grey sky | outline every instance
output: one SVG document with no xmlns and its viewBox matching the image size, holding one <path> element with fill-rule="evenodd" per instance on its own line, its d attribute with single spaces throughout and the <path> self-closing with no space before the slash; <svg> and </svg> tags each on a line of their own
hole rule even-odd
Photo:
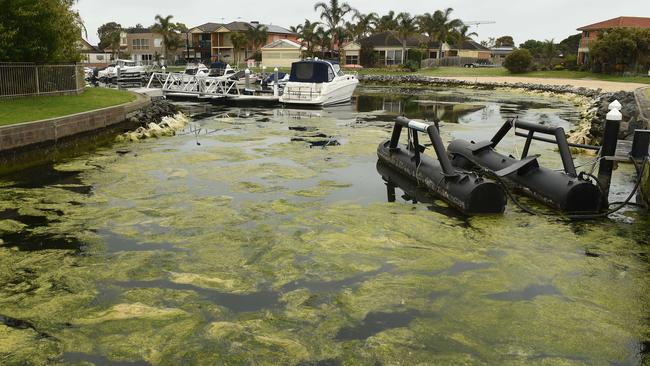
<svg viewBox="0 0 650 366">
<path fill-rule="evenodd" d="M 449 0 L 442 1 L 418 0 L 348 0 L 349 4 L 362 12 L 376 12 L 381 15 L 389 10 L 402 11 L 418 14 L 448 7 L 455 8 L 454 16 L 466 21 L 485 20 L 497 21 L 495 23 L 471 28 L 479 34 L 478 40 L 512 34 L 517 44 L 529 39 L 541 40 L 554 38 L 557 42 L 576 32 L 577 27 L 623 15 L 650 17 L 650 0 L 620 0 L 616 1 L 594 0 Z M 140 23 L 146 26 L 153 24 L 155 15 L 174 15 L 176 21 L 185 23 L 189 27 L 208 22 L 227 22 L 236 20 L 249 21 L 253 20 L 287 27 L 301 23 L 307 18 L 317 20 L 318 16 L 312 8 L 316 1 L 276 0 L 267 1 L 249 0 L 185 0 L 79 0 L 77 6 L 85 22 L 91 43 L 98 43 L 96 31 L 100 25 L 114 20 L 126 27 Z"/>
</svg>

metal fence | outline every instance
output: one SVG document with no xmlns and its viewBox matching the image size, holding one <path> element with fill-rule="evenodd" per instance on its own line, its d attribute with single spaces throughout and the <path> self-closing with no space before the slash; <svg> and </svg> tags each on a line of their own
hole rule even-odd
<svg viewBox="0 0 650 366">
<path fill-rule="evenodd" d="M 26 96 L 45 95 L 56 95 L 80 93 L 85 86 L 83 66 L 79 64 L 47 64 L 41 65 L 30 63 L 0 63 L 0 98 L 6 98 Z"/>
<path fill-rule="evenodd" d="M 425 68 L 435 67 L 442 66 L 463 66 L 467 64 L 471 64 L 477 62 L 478 59 L 474 57 L 459 57 L 453 56 L 455 57 L 447 57 L 432 59 L 426 59 L 422 61 L 422 67 Z"/>
</svg>

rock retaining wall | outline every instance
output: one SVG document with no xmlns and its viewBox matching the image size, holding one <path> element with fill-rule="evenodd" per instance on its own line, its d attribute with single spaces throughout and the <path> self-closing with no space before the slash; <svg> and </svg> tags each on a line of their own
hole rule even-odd
<svg viewBox="0 0 650 366">
<path fill-rule="evenodd" d="M 531 83 L 485 82 L 479 82 L 413 75 L 360 75 L 359 78 L 362 82 L 370 84 L 401 85 L 405 84 L 426 86 L 437 85 L 447 85 L 459 87 L 492 88 L 513 88 L 538 92 L 545 92 L 557 94 L 572 94 L 587 98 L 591 101 L 584 105 L 581 114 L 581 121 L 574 131 L 570 132 L 570 140 L 573 142 L 591 144 L 600 144 L 604 127 L 605 117 L 608 111 L 607 107 L 613 100 L 618 99 L 623 106 L 623 120 L 619 137 L 622 139 L 631 138 L 634 130 L 638 128 L 648 128 L 647 120 L 640 118 L 639 108 L 633 92 L 604 93 L 601 89 L 592 89 L 567 85 L 554 85 Z"/>
</svg>

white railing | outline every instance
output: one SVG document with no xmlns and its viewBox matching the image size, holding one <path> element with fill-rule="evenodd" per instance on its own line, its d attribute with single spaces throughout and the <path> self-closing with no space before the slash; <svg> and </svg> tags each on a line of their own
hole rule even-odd
<svg viewBox="0 0 650 366">
<path fill-rule="evenodd" d="M 85 84 L 82 64 L 49 64 L 39 65 L 31 63 L 0 63 L 0 98 L 7 97 L 16 97 L 42 95 L 55 95 L 79 93 L 84 89 Z"/>
<path fill-rule="evenodd" d="M 163 94 L 170 93 L 179 93 L 191 95 L 219 97 L 234 96 L 240 94 L 236 81 L 224 80 L 219 78 L 182 74 L 184 73 L 153 73 L 150 78 L 147 88 L 162 88 Z"/>
</svg>

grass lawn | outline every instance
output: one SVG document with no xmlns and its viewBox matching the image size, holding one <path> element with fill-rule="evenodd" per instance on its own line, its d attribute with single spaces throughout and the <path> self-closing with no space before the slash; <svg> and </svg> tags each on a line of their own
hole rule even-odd
<svg viewBox="0 0 650 366">
<path fill-rule="evenodd" d="M 650 88 L 646 88 L 645 90 L 645 94 L 648 99 L 650 99 Z"/>
<path fill-rule="evenodd" d="M 399 75 L 414 74 L 437 77 L 509 77 L 507 76 L 521 77 L 550 78 L 583 79 L 588 79 L 609 81 L 641 83 L 650 84 L 650 77 L 642 76 L 621 76 L 601 74 L 581 71 L 535 71 L 522 74 L 512 74 L 504 68 L 475 68 L 453 67 L 440 67 L 433 69 L 423 69 L 414 73 L 385 69 L 362 69 L 358 71 L 360 74 Z"/>
<path fill-rule="evenodd" d="M 112 89 L 100 88 L 87 88 L 81 95 L 67 96 L 50 96 L 24 97 L 13 99 L 0 99 L 0 126 L 13 124 L 23 122 L 34 121 L 68 115 L 123 104 L 135 100 L 136 96 L 130 92 Z"/>
</svg>

